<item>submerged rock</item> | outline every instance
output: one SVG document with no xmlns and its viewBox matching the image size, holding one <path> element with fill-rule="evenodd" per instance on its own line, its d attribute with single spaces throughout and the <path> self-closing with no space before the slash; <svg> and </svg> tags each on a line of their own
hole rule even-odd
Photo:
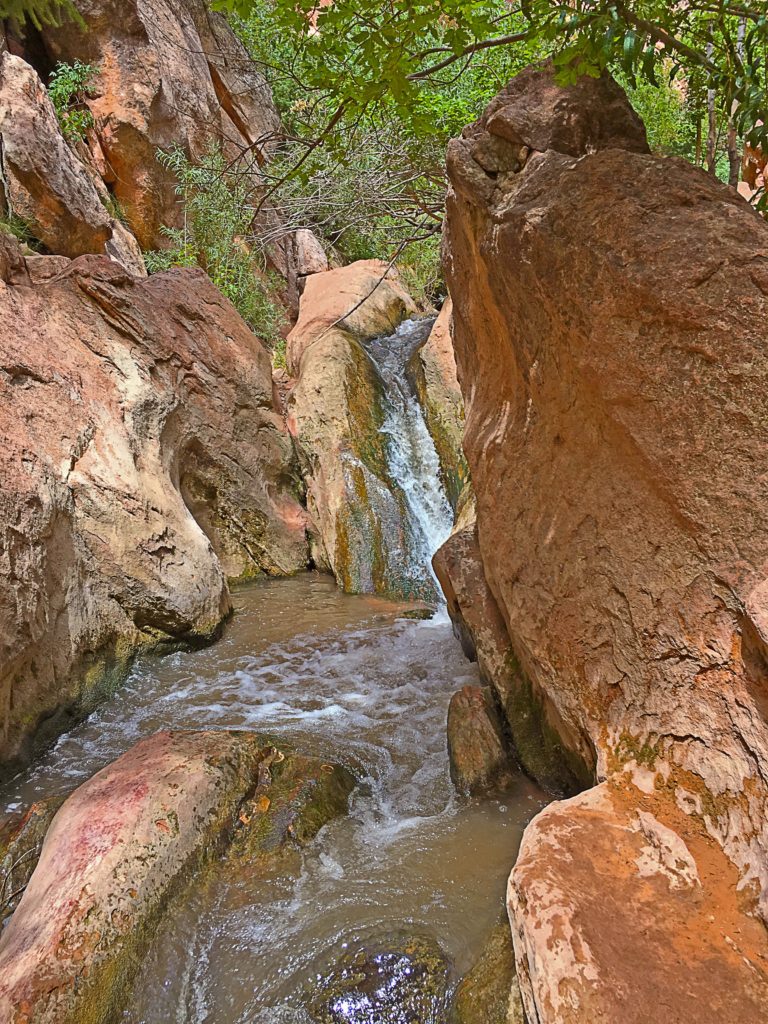
<svg viewBox="0 0 768 1024">
<path fill-rule="evenodd" d="M 505 913 L 491 934 L 478 961 L 457 987 L 454 999 L 452 1024 L 526 1024 L 523 1011 L 521 994 L 515 971 L 514 951 L 509 921 Z"/>
<path fill-rule="evenodd" d="M 449 704 L 447 729 L 451 779 L 460 792 L 474 795 L 487 794 L 509 788 L 517 774 L 514 760 L 492 688 L 468 685 L 453 695 Z"/>
<path fill-rule="evenodd" d="M 264 746 L 264 738 L 249 732 L 162 732 L 144 740 L 73 793 L 62 805 L 47 833 L 38 864 L 14 914 L 0 939 L 0 1019 L 46 1024 L 106 1024 L 118 1020 L 132 981 L 169 899 L 210 856 L 236 837 L 230 855 L 253 862 L 254 871 L 284 843 L 306 843 L 330 818 L 344 812 L 353 781 L 343 769 Z M 271 778 L 277 764 L 282 766 L 280 777 Z"/>
<path fill-rule="evenodd" d="M 590 775 L 606 780 L 596 792 L 550 808 L 529 826 L 509 891 L 517 964 L 528 1017 L 539 1024 L 654 1020 L 759 1021 L 768 1009 L 765 930 L 750 913 L 768 920 L 768 814 L 766 690 L 768 675 L 768 366 L 764 338 L 768 315 L 767 224 L 738 195 L 694 166 L 649 154 L 638 119 L 618 87 L 606 76 L 562 90 L 546 68 L 524 71 L 449 148 L 445 264 L 454 306 L 454 344 L 466 406 L 464 446 L 476 495 L 480 590 L 492 596 L 514 657 L 494 680 L 513 729 L 534 717 Z M 615 787 L 622 791 L 617 805 L 604 803 Z"/>
<path fill-rule="evenodd" d="M 295 495 L 300 483 L 291 440 L 274 405 L 269 354 L 202 271 L 180 270 L 138 280 L 104 257 L 85 256 L 71 262 L 55 256 L 23 259 L 15 242 L 0 231 L 0 608 L 0 763 L 29 754 L 31 738 L 50 739 L 122 678 L 135 651 L 163 644 L 200 643 L 213 638 L 231 608 L 226 577 L 292 573 L 307 566 L 306 515 Z"/>
<path fill-rule="evenodd" d="M 303 846 L 310 842 L 325 824 L 346 812 L 349 796 L 357 783 L 350 772 L 340 765 L 320 762 L 317 758 L 306 757 L 293 753 L 288 756 L 274 748 L 267 753 L 259 768 L 258 785 L 241 809 L 238 829 L 228 856 L 258 866 L 259 859 L 281 851 L 287 844 Z"/>
<path fill-rule="evenodd" d="M 337 959 L 335 968 L 319 983 L 319 991 L 310 1001 L 309 1012 L 316 1024 L 443 1024 L 448 1009 L 451 972 L 450 964 L 438 945 L 430 939 L 420 936 L 392 937 L 361 943 L 357 949 Z"/>
</svg>

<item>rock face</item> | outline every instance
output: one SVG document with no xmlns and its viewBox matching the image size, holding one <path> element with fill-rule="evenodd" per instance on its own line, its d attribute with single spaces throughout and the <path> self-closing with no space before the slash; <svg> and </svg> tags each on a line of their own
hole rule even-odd
<svg viewBox="0 0 768 1024">
<path fill-rule="evenodd" d="M 447 728 L 451 778 L 458 791 L 467 794 L 484 794 L 502 790 L 510 785 L 514 777 L 515 770 L 500 714 L 491 688 L 467 685 L 452 696 L 449 707 Z"/>
<path fill-rule="evenodd" d="M 84 256 L 72 262 L 59 257 L 22 258 L 15 243 L 0 232 L 0 435 L 3 457 L 0 466 L 0 763 L 26 752 L 28 740 L 43 723 L 42 739 L 66 726 L 66 713 L 82 714 L 124 672 L 134 651 L 160 644 L 201 641 L 214 635 L 230 607 L 226 578 L 259 573 L 295 573 L 307 564 L 306 516 L 295 495 L 299 485 L 291 441 L 273 404 L 270 360 L 265 350 L 202 271 L 184 270 L 138 280 L 105 258 Z"/>
<path fill-rule="evenodd" d="M 270 801 L 260 790 L 272 793 L 270 768 L 279 754 L 253 733 L 217 732 L 160 733 L 143 741 L 80 788 L 65 802 L 47 833 L 40 860 L 15 913 L 0 940 L 0 1017 L 9 1022 L 35 1021 L 44 1024 L 88 1024 L 117 1020 L 151 932 L 171 895 L 194 869 L 238 828 L 249 833 L 254 819 L 270 823 L 274 841 L 284 843 L 292 834 L 300 843 L 333 815 L 345 809 L 350 786 L 342 779 L 335 780 L 343 795 L 313 809 L 307 795 L 297 801 L 295 790 L 303 785 L 309 763 L 280 755 L 289 776 L 277 795 L 283 825 L 270 811 Z M 315 796 L 328 785 L 316 779 L 306 784 Z M 264 851 L 251 835 L 249 849 L 254 858 Z M 249 796 L 267 805 L 255 810 L 242 801 Z M 315 766 L 315 777 L 324 774 Z"/>
<path fill-rule="evenodd" d="M 462 448 L 462 440 L 464 420 L 463 399 L 458 379 L 451 335 L 452 301 L 448 297 L 443 306 L 426 343 L 418 350 L 409 369 L 415 390 L 424 411 L 427 424 L 438 454 L 444 488 L 453 508 L 457 507 L 461 493 L 467 481 L 467 470 Z"/>
<path fill-rule="evenodd" d="M 61 134 L 55 111 L 35 70 L 21 58 L 6 52 L 0 55 L 0 208 L 22 221 L 34 236 L 52 252 L 70 257 L 91 253 L 106 253 L 135 274 L 144 274 L 143 258 L 137 244 L 128 231 L 109 214 L 87 168 Z"/>
<path fill-rule="evenodd" d="M 385 277 L 386 265 L 377 261 L 366 261 L 310 277 L 302 296 L 298 323 L 287 339 L 288 370 L 298 379 L 288 399 L 288 425 L 299 446 L 307 488 L 307 505 L 321 536 L 313 557 L 317 564 L 332 571 L 345 591 L 399 593 L 408 513 L 390 475 L 385 439 L 380 432 L 386 417 L 382 384 L 363 342 L 392 332 L 414 307 L 393 271 Z"/>
<path fill-rule="evenodd" d="M 649 156 L 639 122 L 615 85 L 605 77 L 559 91 L 546 69 L 524 72 L 451 147 L 445 262 L 454 304 L 454 341 L 466 407 L 465 451 L 477 497 L 477 546 L 487 587 L 515 655 L 498 687 L 525 695 L 525 702 L 590 774 L 622 788 L 623 797 L 589 811 L 589 796 L 560 805 L 532 823 L 511 883 L 516 955 L 529 1019 L 534 1022 L 652 1019 L 637 1007 L 680 1006 L 680 974 L 633 975 L 629 965 L 657 962 L 659 932 L 641 905 L 652 893 L 672 913 L 679 889 L 669 870 L 651 883 L 645 845 L 688 866 L 688 898 L 662 936 L 672 956 L 693 964 L 696 994 L 682 1020 L 719 1020 L 724 977 L 739 992 L 739 1010 L 725 1015 L 750 1022 L 766 1014 L 764 946 L 740 944 L 727 923 L 714 946 L 691 908 L 711 891 L 689 880 L 719 853 L 720 877 L 728 879 L 711 912 L 754 936 L 750 914 L 768 909 L 768 854 L 766 689 L 768 677 L 768 495 L 764 470 L 768 417 L 768 368 L 762 340 L 768 307 L 768 227 L 735 193 L 684 162 Z M 621 875 L 617 857 L 576 877 L 566 853 L 595 848 L 599 830 L 619 838 L 630 862 Z M 596 946 L 591 928 L 608 917 L 627 945 L 618 959 Z M 657 822 L 644 842 L 643 796 L 647 791 Z M 740 966 L 726 953 L 732 941 L 749 960 Z M 709 840 L 706 849 L 686 840 L 686 829 Z M 632 1011 L 614 1010 L 620 998 Z"/>
<path fill-rule="evenodd" d="M 221 15 L 209 12 L 203 0 L 79 0 L 75 3 L 83 23 L 67 18 L 60 27 L 45 28 L 42 39 L 51 62 L 78 60 L 99 68 L 94 94 L 87 102 L 95 121 L 91 144 L 96 162 L 117 201 L 122 205 L 143 249 L 162 246 L 161 226 L 180 226 L 182 216 L 173 175 L 157 161 L 157 149 L 178 147 L 195 160 L 213 144 L 219 144 L 231 158 L 247 153 L 260 159 L 273 145 L 281 128 L 268 86 Z"/>
</svg>

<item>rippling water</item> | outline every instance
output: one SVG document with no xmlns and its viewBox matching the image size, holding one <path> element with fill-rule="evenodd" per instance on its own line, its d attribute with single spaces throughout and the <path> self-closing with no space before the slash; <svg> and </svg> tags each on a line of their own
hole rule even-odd
<svg viewBox="0 0 768 1024">
<path fill-rule="evenodd" d="M 445 728 L 448 700 L 456 689 L 477 679 L 475 667 L 466 662 L 444 618 L 423 622 L 397 618 L 392 606 L 373 598 L 344 596 L 327 577 L 312 574 L 295 579 L 256 584 L 236 594 L 237 613 L 223 640 L 205 651 L 178 654 L 139 665 L 115 697 L 59 743 L 44 760 L 0 793 L 0 806 L 10 811 L 43 795 L 69 790 L 145 736 L 161 728 L 247 728 L 279 735 L 306 752 L 345 762 L 362 781 L 352 798 L 350 815 L 327 826 L 304 853 L 260 883 L 222 868 L 176 902 L 137 985 L 134 1002 L 125 1019 L 130 1024 L 306 1024 L 302 995 L 337 953 L 360 938 L 410 929 L 434 936 L 461 972 L 470 966 L 501 909 L 506 877 L 515 858 L 523 826 L 544 803 L 542 792 L 522 776 L 504 802 L 462 803 L 455 798 L 448 775 Z"/>
</svg>

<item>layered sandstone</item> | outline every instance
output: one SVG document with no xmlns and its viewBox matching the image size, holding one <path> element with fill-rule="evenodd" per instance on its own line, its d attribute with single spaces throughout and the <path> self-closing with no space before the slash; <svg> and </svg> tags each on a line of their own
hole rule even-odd
<svg viewBox="0 0 768 1024">
<path fill-rule="evenodd" d="M 273 404 L 270 358 L 265 349 L 201 270 L 179 270 L 141 280 L 104 257 L 21 257 L 17 244 L 0 232 L 0 447 L 0 762 L 23 754 L 32 735 L 51 736 L 66 724 L 68 713 L 81 714 L 122 675 L 134 651 L 163 644 L 194 643 L 213 637 L 230 608 L 227 577 L 296 572 L 307 564 L 306 516 L 295 495 L 300 488 L 291 441 Z"/>
<path fill-rule="evenodd" d="M 537 719 L 602 786 L 598 795 L 559 805 L 531 824 L 510 887 L 515 946 L 528 1017 L 533 1023 L 650 1020 L 660 1005 L 677 1021 L 759 1020 L 766 1010 L 766 935 L 754 916 L 768 908 L 768 730 L 765 718 L 768 671 L 768 492 L 765 471 L 768 371 L 762 339 L 768 306 L 768 227 L 734 192 L 682 161 L 650 156 L 641 126 L 618 87 L 605 77 L 560 90 L 546 69 L 523 72 L 450 149 L 445 265 L 454 302 L 454 342 L 466 409 L 464 447 L 477 497 L 477 545 L 485 597 L 495 607 L 512 655 L 493 679 L 500 692 L 513 695 L 513 721 Z M 673 958 L 677 969 L 634 975 L 633 964 Z M 721 985 L 736 990 L 735 1013 L 723 1015 Z M 596 935 L 622 933 L 621 956 Z M 578 870 L 575 850 L 597 850 Z M 598 872 L 606 834 L 616 839 Z M 679 1008 L 689 976 L 692 982 L 686 1013 Z"/>
</svg>

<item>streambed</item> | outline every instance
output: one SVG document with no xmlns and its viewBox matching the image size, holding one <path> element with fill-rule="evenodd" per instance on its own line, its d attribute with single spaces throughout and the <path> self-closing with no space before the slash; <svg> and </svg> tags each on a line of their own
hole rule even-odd
<svg viewBox="0 0 768 1024">
<path fill-rule="evenodd" d="M 458 976 L 472 965 L 501 910 L 505 883 L 525 824 L 545 802 L 545 795 L 523 775 L 503 801 L 465 803 L 455 798 L 449 778 L 444 726 L 449 698 L 458 687 L 477 680 L 475 667 L 467 663 L 445 617 L 426 622 L 399 618 L 391 605 L 376 598 L 343 595 L 328 576 L 309 574 L 299 578 L 253 584 L 235 594 L 236 614 L 223 640 L 208 649 L 140 663 L 113 699 L 60 741 L 43 760 L 0 792 L 0 814 L 73 787 L 147 735 L 161 728 L 242 728 L 271 733 L 309 753 L 345 763 L 361 781 L 351 801 L 350 815 L 327 826 L 305 853 L 256 884 L 249 878 L 215 871 L 177 901 L 137 982 L 127 1024 L 306 1024 L 305 995 L 331 962 L 360 940 L 406 931 L 434 937 L 451 959 Z"/>
</svg>

